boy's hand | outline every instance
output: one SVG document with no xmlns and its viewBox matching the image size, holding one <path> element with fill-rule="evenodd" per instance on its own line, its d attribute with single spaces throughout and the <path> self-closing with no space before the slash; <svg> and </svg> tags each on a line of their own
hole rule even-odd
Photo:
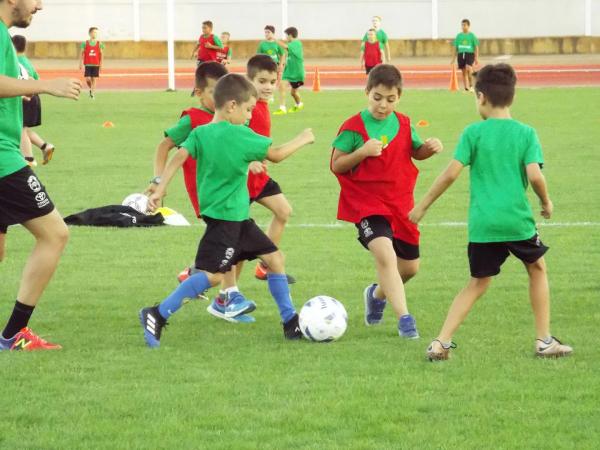
<svg viewBox="0 0 600 450">
<path fill-rule="evenodd" d="M 156 189 L 149 197 L 148 205 L 148 209 L 150 212 L 154 212 L 158 207 L 160 207 L 163 196 L 164 197 L 165 193 L 159 189 Z"/>
<path fill-rule="evenodd" d="M 254 174 L 258 174 L 262 173 L 266 171 L 266 164 L 263 162 L 258 161 L 254 161 L 249 164 L 249 171 Z"/>
<path fill-rule="evenodd" d="M 70 98 L 75 100 L 78 99 L 82 86 L 80 80 L 72 78 L 58 78 L 60 79 L 49 80 L 45 82 L 46 87 L 45 92 L 51 95 L 58 97 Z"/>
<path fill-rule="evenodd" d="M 424 142 L 427 146 L 430 151 L 435 154 L 439 153 L 443 151 L 443 145 L 441 141 L 437 138 L 429 138 L 424 141 Z"/>
<path fill-rule="evenodd" d="M 550 219 L 551 216 L 553 212 L 553 205 L 552 201 L 548 198 L 547 202 L 541 202 L 542 212 L 541 210 L 541 215 L 546 219 Z"/>
<path fill-rule="evenodd" d="M 315 139 L 315 137 L 311 128 L 307 128 L 301 132 L 300 136 L 304 143 L 304 145 L 310 144 L 314 143 Z"/>
<path fill-rule="evenodd" d="M 383 150 L 383 143 L 379 140 L 371 138 L 365 143 L 362 148 L 364 154 L 368 157 L 376 157 L 381 155 Z"/>
<path fill-rule="evenodd" d="M 418 224 L 425 214 L 426 210 L 422 209 L 419 205 L 417 205 L 410 211 L 408 217 L 411 222 L 415 224 Z"/>
</svg>

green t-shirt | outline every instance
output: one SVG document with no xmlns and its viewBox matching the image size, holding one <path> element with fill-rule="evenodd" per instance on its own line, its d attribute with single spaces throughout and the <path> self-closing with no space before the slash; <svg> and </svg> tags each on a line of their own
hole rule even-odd
<svg viewBox="0 0 600 450">
<path fill-rule="evenodd" d="M 20 146 L 22 125 L 22 100 L 20 96 L 14 97 L 0 98 L 0 179 L 23 168 L 26 164 L 20 150 Z M 19 65 L 9 32 L 5 24 L 0 19 L 0 74 L 12 78 L 19 79 L 20 71 Z"/>
<path fill-rule="evenodd" d="M 369 137 L 385 141 L 390 142 L 395 138 L 399 131 L 400 125 L 396 114 L 391 114 L 386 118 L 382 120 L 375 119 L 367 109 L 360 112 Z M 332 144 L 334 148 L 345 153 L 351 153 L 364 145 L 364 141 L 361 135 L 355 132 L 346 130 L 339 134 L 335 139 Z M 413 126 L 411 124 L 411 131 L 412 145 L 413 149 L 418 149 L 423 143 Z"/>
<path fill-rule="evenodd" d="M 376 37 L 380 44 L 380 47 L 383 49 L 388 42 L 388 37 L 384 30 L 380 29 L 376 31 Z M 363 37 L 362 41 L 363 43 L 368 41 L 368 31 Z"/>
<path fill-rule="evenodd" d="M 191 117 L 188 115 L 184 115 L 186 116 L 181 117 L 177 123 L 165 131 L 164 134 L 165 137 L 170 137 L 177 146 L 181 146 L 182 143 L 187 139 L 190 134 L 192 130 Z M 202 107 L 198 109 L 200 109 L 214 115 L 214 112 Z"/>
<path fill-rule="evenodd" d="M 301 41 L 297 40 L 293 40 L 288 43 L 287 56 L 286 65 L 283 72 L 282 79 L 289 81 L 304 81 L 305 75 L 303 49 Z"/>
<path fill-rule="evenodd" d="M 460 33 L 455 37 L 454 45 L 457 49 L 457 53 L 475 53 L 475 47 L 479 46 L 479 42 L 476 36 L 471 32 L 467 33 Z"/>
<path fill-rule="evenodd" d="M 251 161 L 263 161 L 273 140 L 256 133 L 244 125 L 234 125 L 225 121 L 198 126 L 190 134 L 188 138 L 182 145 L 197 162 L 197 181 L 198 199 L 204 216 L 216 219 L 232 221 L 243 221 L 249 219 L 249 195 L 247 184 L 248 166 Z"/>
<path fill-rule="evenodd" d="M 528 183 L 525 166 L 532 163 L 543 163 L 542 151 L 535 129 L 512 119 L 488 119 L 467 127 L 462 134 L 455 152 L 454 158 L 465 166 L 470 165 L 469 241 L 478 243 L 516 241 L 529 239 L 536 234 L 536 227 L 531 207 L 526 194 Z"/>
<path fill-rule="evenodd" d="M 28 74 L 31 79 L 39 80 L 39 76 L 29 59 L 24 55 L 21 55 L 17 56 L 19 62 L 26 70 Z"/>
<path fill-rule="evenodd" d="M 281 59 L 284 54 L 284 49 L 275 41 L 267 41 L 265 40 L 260 42 L 257 52 L 259 54 L 266 54 L 270 56 L 276 63 L 279 63 Z"/>
</svg>

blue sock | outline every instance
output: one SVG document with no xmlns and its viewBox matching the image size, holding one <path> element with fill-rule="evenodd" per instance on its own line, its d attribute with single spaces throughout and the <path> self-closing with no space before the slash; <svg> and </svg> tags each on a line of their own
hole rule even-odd
<svg viewBox="0 0 600 450">
<path fill-rule="evenodd" d="M 268 273 L 267 277 L 269 289 L 279 309 L 280 315 L 284 323 L 288 322 L 296 313 L 295 309 L 292 303 L 287 277 L 285 274 L 280 274 Z"/>
<path fill-rule="evenodd" d="M 159 305 L 158 309 L 161 316 L 166 319 L 170 317 L 174 313 L 182 306 L 183 302 L 186 298 L 195 298 L 206 290 L 211 287 L 210 283 L 207 276 L 204 272 L 198 272 L 187 279 L 183 282 Z"/>
</svg>

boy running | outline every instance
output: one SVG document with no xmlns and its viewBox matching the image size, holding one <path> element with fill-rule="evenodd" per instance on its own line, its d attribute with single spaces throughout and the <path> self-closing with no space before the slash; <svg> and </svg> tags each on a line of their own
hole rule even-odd
<svg viewBox="0 0 600 450">
<path fill-rule="evenodd" d="M 280 83 L 280 106 L 278 111 L 274 112 L 275 115 L 280 115 L 288 113 L 285 100 L 286 88 L 285 84 L 289 84 L 292 96 L 294 100 L 295 104 L 290 110 L 291 113 L 301 111 L 304 106 L 298 92 L 299 88 L 304 85 L 305 75 L 303 48 L 302 43 L 298 38 L 298 30 L 294 27 L 289 27 L 284 31 L 286 35 L 286 41 L 279 41 L 279 45 L 284 48 L 287 52 L 284 71 L 283 70 L 282 80 L 288 83 Z"/>
<path fill-rule="evenodd" d="M 499 273 L 503 263 L 511 253 L 523 262 L 529 277 L 529 293 L 535 320 L 536 335 L 535 354 L 540 357 L 556 357 L 568 355 L 573 351 L 550 334 L 549 290 L 544 255 L 548 249 L 540 240 L 526 192 L 529 181 L 541 204 L 541 216 L 550 218 L 553 208 L 541 169 L 543 162 L 542 151 L 535 129 L 512 119 L 510 109 L 515 93 L 516 77 L 512 66 L 505 64 L 487 65 L 477 73 L 475 88 L 478 112 L 484 120 L 469 126 L 462 133 L 453 159 L 420 202 L 410 213 L 410 220 L 417 224 L 430 207 L 458 177 L 465 166 L 470 166 L 469 242 L 468 253 L 471 277 L 467 285 L 454 299 L 440 333 L 427 350 L 429 360 L 448 360 L 450 348 L 455 348 L 452 338 L 477 300 L 485 293 L 495 275 Z"/>
<path fill-rule="evenodd" d="M 431 138 L 423 142 L 412 127 L 409 118 L 394 111 L 402 92 L 402 78 L 397 68 L 391 65 L 383 64 L 375 67 L 369 74 L 366 89 L 368 107 L 343 123 L 332 145 L 331 169 L 336 176 L 341 187 L 337 218 L 355 224 L 359 234 L 358 241 L 373 254 L 379 282 L 366 287 L 364 292 L 365 322 L 367 326 L 380 324 L 387 301 L 391 303 L 398 322 L 398 331 L 401 337 L 415 339 L 419 337 L 414 317 L 409 313 L 403 285 L 417 273 L 419 266 L 419 230 L 408 219 L 408 213 L 414 204 L 413 193 L 418 171 L 412 160 L 424 160 L 443 150 L 439 139 Z"/>
<path fill-rule="evenodd" d="M 452 65 L 458 56 L 458 67 L 462 73 L 464 88 L 468 91 L 473 91 L 473 66 L 478 65 L 479 49 L 479 42 L 477 38 L 470 30 L 470 21 L 467 19 L 463 19 L 461 23 L 462 32 L 457 35 L 454 41 L 454 51 L 451 63 Z"/>
<path fill-rule="evenodd" d="M 94 99 L 97 80 L 100 75 L 100 71 L 102 64 L 103 51 L 105 47 L 104 44 L 97 40 L 98 31 L 98 27 L 91 27 L 88 31 L 89 39 L 81 44 L 81 53 L 79 69 L 81 70 L 83 65 L 85 68 L 84 75 L 89 91 L 90 98 Z"/>
<path fill-rule="evenodd" d="M 68 239 L 68 229 L 52 203 L 43 185 L 22 157 L 20 147 L 22 124 L 22 96 L 44 93 L 56 96 L 77 99 L 82 88 L 78 79 L 60 79 L 45 81 L 19 79 L 20 69 L 8 29 L 13 26 L 25 29 L 31 23 L 33 14 L 42 9 L 40 0 L 22 0 L 18 2 L 0 0 L 0 257 L 3 253 L 5 236 L 9 225 L 22 224 L 35 238 L 34 249 L 27 261 L 22 276 L 16 302 L 9 320 L 0 335 L 0 350 L 42 350 L 61 349 L 60 345 L 50 343 L 39 337 L 27 326 L 36 305 L 53 275 Z"/>
<path fill-rule="evenodd" d="M 198 40 L 198 42 L 191 54 L 191 58 L 197 57 L 197 66 L 204 62 L 217 61 L 217 51 L 223 47 L 221 40 L 217 36 L 212 33 L 213 25 L 212 21 L 204 21 L 202 24 L 202 33 Z"/>
<path fill-rule="evenodd" d="M 222 280 L 223 274 L 239 261 L 259 257 L 269 266 L 268 282 L 270 291 L 278 306 L 283 325 L 284 335 L 286 339 L 299 339 L 301 335 L 298 324 L 298 317 L 292 303 L 281 252 L 249 217 L 247 178 L 248 167 L 251 162 L 267 159 L 274 162 L 280 162 L 302 147 L 313 142 L 314 138 L 311 130 L 306 130 L 288 143 L 277 147 L 271 147 L 271 139 L 258 135 L 243 124 L 249 120 L 257 98 L 256 89 L 245 77 L 237 74 L 229 74 L 220 79 L 215 88 L 214 96 L 216 112 L 212 123 L 194 129 L 167 166 L 157 190 L 150 196 L 149 204 L 152 209 L 157 207 L 170 181 L 177 170 L 190 154 L 196 159 L 201 170 L 197 172 L 199 198 L 207 228 L 198 248 L 195 265 L 200 271 L 183 281 L 159 306 L 142 308 L 139 314 L 147 346 L 158 347 L 166 320 L 181 307 L 184 299 L 193 299 Z M 248 312 L 248 306 L 240 303 L 226 313 L 233 317 Z"/>
</svg>

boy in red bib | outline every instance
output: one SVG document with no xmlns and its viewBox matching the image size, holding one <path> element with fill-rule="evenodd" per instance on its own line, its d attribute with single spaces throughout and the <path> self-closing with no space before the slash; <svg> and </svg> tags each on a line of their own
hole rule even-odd
<svg viewBox="0 0 600 450">
<path fill-rule="evenodd" d="M 230 44 L 230 32 L 222 32 L 221 35 L 222 48 L 218 49 L 216 52 L 216 61 L 224 65 L 231 64 L 232 50 Z"/>
<path fill-rule="evenodd" d="M 197 56 L 197 65 L 210 61 L 217 61 L 217 52 L 223 48 L 223 45 L 219 37 L 212 33 L 213 27 L 212 21 L 204 21 L 202 24 L 202 33 L 198 40 L 198 42 L 193 51 L 191 57 Z"/>
<path fill-rule="evenodd" d="M 376 30 L 372 28 L 368 31 L 367 36 L 368 37 L 366 41 L 362 43 L 360 58 L 361 68 L 365 69 L 367 75 L 377 65 L 383 63 L 383 51 L 378 40 L 377 39 Z"/>
<path fill-rule="evenodd" d="M 100 70 L 102 63 L 102 53 L 104 49 L 104 44 L 97 40 L 98 28 L 96 27 L 91 27 L 88 32 L 90 39 L 81 44 L 81 52 L 80 69 L 85 65 L 85 70 L 84 74 L 89 90 L 89 95 L 93 100 L 95 97 L 96 79 L 99 78 Z"/>
<path fill-rule="evenodd" d="M 415 339 L 419 337 L 414 317 L 408 311 L 403 285 L 417 273 L 419 265 L 419 232 L 417 227 L 407 219 L 414 203 L 413 192 L 418 173 L 412 159 L 422 160 L 442 151 L 442 143 L 436 138 L 430 138 L 423 142 L 412 127 L 409 118 L 394 111 L 402 92 L 402 79 L 399 70 L 392 65 L 382 64 L 375 67 L 369 74 L 366 90 L 368 98 L 368 108 L 345 121 L 332 145 L 331 169 L 338 179 L 341 188 L 337 218 L 355 224 L 358 230 L 360 243 L 372 253 L 374 257 L 379 283 L 368 286 L 364 292 L 366 325 L 376 325 L 381 323 L 387 300 L 391 303 L 398 320 L 398 330 L 401 337 Z"/>
</svg>

